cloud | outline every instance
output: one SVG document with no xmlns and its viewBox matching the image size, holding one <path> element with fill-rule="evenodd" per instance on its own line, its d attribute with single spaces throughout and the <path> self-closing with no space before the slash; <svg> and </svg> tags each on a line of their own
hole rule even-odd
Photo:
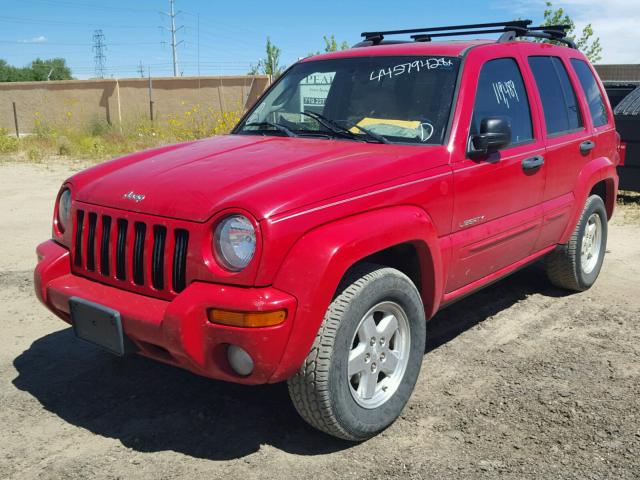
<svg viewBox="0 0 640 480">
<path fill-rule="evenodd" d="M 602 59 L 599 63 L 605 64 L 618 63 L 640 63 L 640 17 L 638 0 L 564 0 L 552 2 L 554 8 L 563 7 L 565 11 L 574 21 L 579 33 L 586 24 L 592 24 L 595 35 L 599 37 L 603 48 Z M 545 6 L 545 0 L 496 0 L 492 5 L 493 9 L 511 12 L 513 17 L 523 17 L 530 18 L 536 22 L 540 22 Z"/>
<path fill-rule="evenodd" d="M 48 40 L 46 36 L 42 35 L 27 39 L 19 40 L 20 43 L 44 43 Z"/>
</svg>

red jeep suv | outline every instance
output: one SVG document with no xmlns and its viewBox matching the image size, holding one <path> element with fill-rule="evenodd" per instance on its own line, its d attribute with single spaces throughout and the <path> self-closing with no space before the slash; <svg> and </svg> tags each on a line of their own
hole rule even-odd
<svg viewBox="0 0 640 480">
<path fill-rule="evenodd" d="M 608 222 L 615 204 L 622 147 L 604 89 L 590 63 L 565 36 L 565 27 L 530 27 L 530 20 L 501 23 L 370 33 L 352 49 L 302 59 L 287 70 L 268 90 L 229 135 L 145 151 L 107 162 L 71 176 L 62 186 L 56 202 L 51 239 L 39 245 L 34 287 L 41 302 L 72 326 L 77 336 L 119 354 L 136 353 L 213 378 L 247 384 L 288 381 L 292 401 L 303 418 L 322 431 L 344 439 L 363 440 L 381 431 L 399 416 L 415 385 L 423 359 L 426 321 L 444 306 L 544 256 L 551 283 L 576 292 L 591 287 L 599 274 L 605 252 Z M 502 32 L 499 40 L 431 42 L 435 36 Z M 412 41 L 385 40 L 394 34 L 413 34 Z M 547 43 L 523 41 L 528 36 Z"/>
</svg>

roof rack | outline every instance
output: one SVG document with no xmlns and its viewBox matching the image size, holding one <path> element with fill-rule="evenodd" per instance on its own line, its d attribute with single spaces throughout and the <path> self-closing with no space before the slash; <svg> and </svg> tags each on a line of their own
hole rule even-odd
<svg viewBox="0 0 640 480">
<path fill-rule="evenodd" d="M 494 33 L 503 33 L 497 42 L 505 42 L 512 41 L 519 37 L 541 38 L 561 42 L 572 48 L 576 48 L 575 42 L 565 37 L 570 25 L 559 25 L 531 27 L 532 20 L 515 20 L 513 21 L 449 26 L 399 30 L 365 32 L 361 34 L 365 40 L 356 46 L 377 45 L 381 44 L 386 36 L 395 35 L 410 34 L 414 42 L 428 42 L 434 37 L 442 37 L 462 35 L 472 35 Z"/>
</svg>

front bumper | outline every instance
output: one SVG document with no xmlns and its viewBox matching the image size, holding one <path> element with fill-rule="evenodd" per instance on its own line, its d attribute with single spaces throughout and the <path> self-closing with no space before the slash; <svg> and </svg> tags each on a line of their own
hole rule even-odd
<svg viewBox="0 0 640 480">
<path fill-rule="evenodd" d="M 272 287 L 251 288 L 194 282 L 171 301 L 154 298 L 109 286 L 71 273 L 69 251 L 51 240 L 37 246 L 38 263 L 34 273 L 34 283 L 37 296 L 51 311 L 70 324 L 69 298 L 76 296 L 120 311 L 125 335 L 137 345 L 140 354 L 167 363 L 178 366 L 207 377 L 246 384 L 259 384 L 285 380 L 272 376 L 279 365 L 288 342 L 296 310 L 296 301 L 294 297 Z M 261 328 L 240 328 L 214 324 L 207 321 L 207 310 L 213 307 L 230 310 L 262 312 L 283 309 L 287 311 L 287 318 L 282 324 Z M 254 360 L 254 370 L 249 376 L 241 376 L 235 373 L 228 364 L 226 352 L 228 344 L 238 345 L 248 352 Z"/>
</svg>

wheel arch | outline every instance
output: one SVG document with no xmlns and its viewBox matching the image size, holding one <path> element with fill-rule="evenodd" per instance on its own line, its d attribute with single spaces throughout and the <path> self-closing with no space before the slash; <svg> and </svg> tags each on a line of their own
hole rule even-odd
<svg viewBox="0 0 640 480">
<path fill-rule="evenodd" d="M 606 178 L 595 184 L 591 189 L 588 196 L 597 195 L 601 197 L 605 205 L 608 219 L 611 219 L 615 206 L 617 194 L 616 181 L 612 178 Z"/>
<path fill-rule="evenodd" d="M 443 290 L 442 261 L 436 229 L 429 215 L 419 207 L 409 205 L 383 208 L 349 217 L 321 226 L 309 232 L 299 239 L 290 251 L 276 275 L 273 286 L 295 296 L 298 303 L 296 318 L 287 347 L 277 370 L 269 381 L 274 382 L 284 380 L 295 373 L 306 357 L 318 329 L 344 275 L 352 268 L 362 262 L 374 262 L 397 268 L 418 284 L 427 319 L 437 311 Z M 411 269 L 411 258 L 419 261 L 419 270 Z M 402 252 L 406 257 L 398 258 L 393 255 Z"/>
<path fill-rule="evenodd" d="M 603 195 L 608 218 L 612 216 L 614 211 L 617 194 L 618 180 L 615 164 L 608 157 L 598 157 L 587 163 L 579 173 L 574 192 L 574 199 L 575 203 L 571 217 L 559 243 L 563 244 L 568 242 L 579 219 L 586 201 L 591 194 Z"/>
</svg>

